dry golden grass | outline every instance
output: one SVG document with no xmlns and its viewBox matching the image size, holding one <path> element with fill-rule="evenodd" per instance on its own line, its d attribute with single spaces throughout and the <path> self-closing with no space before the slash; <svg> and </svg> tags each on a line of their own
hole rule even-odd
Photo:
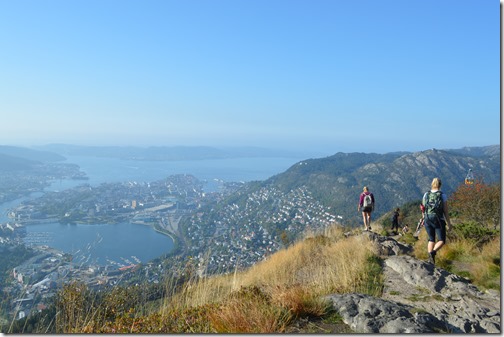
<svg viewBox="0 0 504 337">
<path fill-rule="evenodd" d="M 168 316 L 175 308 L 181 310 L 212 304 L 217 304 L 218 309 L 213 310 L 207 315 L 215 332 L 226 333 L 282 333 L 293 317 L 308 316 L 321 316 L 327 312 L 328 307 L 326 302 L 322 300 L 322 295 L 337 292 L 353 292 L 362 288 L 363 283 L 368 282 L 368 260 L 371 255 L 372 245 L 365 236 L 344 237 L 342 228 L 334 226 L 326 230 L 322 235 L 310 234 L 303 240 L 283 250 L 279 251 L 245 271 L 199 279 L 188 282 L 183 289 L 167 300 L 162 311 Z"/>
<path fill-rule="evenodd" d="M 284 308 L 273 304 L 269 295 L 263 292 L 258 287 L 250 287 L 248 288 L 243 288 L 239 291 L 232 294 L 219 308 L 209 313 L 209 319 L 213 328 L 219 333 L 279 333 L 284 332 L 286 327 L 293 317 L 292 313 Z"/>
<path fill-rule="evenodd" d="M 222 276 L 211 277 L 193 282 L 167 304 L 170 307 L 183 304 L 184 307 L 196 306 L 223 300 L 231 293 L 244 287 L 257 286 L 272 294 L 279 289 L 289 289 L 295 286 L 301 289 L 310 289 L 309 293 L 315 296 L 332 292 L 351 292 L 358 288 L 365 278 L 366 270 L 366 261 L 370 254 L 371 244 L 365 237 L 356 236 L 343 240 L 342 228 L 332 228 L 326 231 L 329 236 L 313 236 L 308 238 L 274 254 L 267 259 L 255 265 L 246 271 Z"/>
<path fill-rule="evenodd" d="M 501 244 L 500 237 L 497 237 L 483 247 L 480 253 L 476 255 L 474 263 L 470 265 L 469 271 L 473 278 L 475 283 L 491 288 L 500 288 L 500 256 L 501 250 L 500 248 Z"/>
<path fill-rule="evenodd" d="M 483 248 L 481 252 L 481 257 L 485 259 L 486 260 L 491 260 L 495 258 L 496 257 L 500 257 L 501 253 L 501 241 L 499 236 L 498 236 L 487 244 Z"/>
<path fill-rule="evenodd" d="M 206 304 L 219 302 L 223 300 L 232 292 L 234 288 L 233 286 L 232 275 L 219 275 L 219 276 L 200 279 L 195 279 L 188 281 L 180 291 L 175 293 L 170 297 L 165 299 L 165 302 L 161 309 L 161 313 L 170 312 L 175 309 L 183 310 L 187 308 L 202 306 Z"/>
<path fill-rule="evenodd" d="M 304 286 L 299 285 L 295 285 L 290 287 L 277 287 L 273 289 L 271 295 L 273 304 L 288 310 L 295 316 L 310 316 L 319 317 L 326 313 L 328 308 L 326 302 L 319 296 L 313 293 L 311 290 Z"/>
<path fill-rule="evenodd" d="M 338 237 L 316 236 L 309 238 L 275 254 L 268 259 L 255 265 L 248 271 L 239 276 L 236 281 L 236 286 L 258 285 L 265 284 L 271 287 L 296 285 L 301 284 L 309 287 L 317 294 L 327 293 L 333 291 L 353 291 L 356 281 L 364 271 L 365 262 L 371 248 L 370 243 L 363 236 L 351 237 L 345 240 L 338 240 Z"/>
</svg>

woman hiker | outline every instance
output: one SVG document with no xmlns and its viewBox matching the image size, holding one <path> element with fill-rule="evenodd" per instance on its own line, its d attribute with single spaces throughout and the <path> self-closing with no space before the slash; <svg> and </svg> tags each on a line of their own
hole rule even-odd
<svg viewBox="0 0 504 337">
<path fill-rule="evenodd" d="M 370 231 L 371 229 L 371 214 L 374 209 L 375 203 L 374 195 L 370 192 L 369 191 L 367 186 L 363 186 L 363 191 L 360 195 L 360 197 L 358 207 L 358 211 L 362 210 L 363 219 L 364 225 L 366 231 Z"/>
<path fill-rule="evenodd" d="M 448 200 L 446 194 L 441 191 L 441 179 L 437 178 L 434 178 L 431 184 L 431 190 L 425 193 L 422 199 L 422 205 L 425 209 L 424 214 L 424 224 L 428 237 L 427 249 L 429 254 L 429 262 L 435 265 L 435 258 L 437 251 L 446 243 L 446 230 L 451 230 L 451 221 L 448 212 Z"/>
</svg>

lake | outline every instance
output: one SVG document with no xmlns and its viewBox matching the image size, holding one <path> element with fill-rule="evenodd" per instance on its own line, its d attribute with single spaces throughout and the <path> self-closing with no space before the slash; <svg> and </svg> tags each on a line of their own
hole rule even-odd
<svg viewBox="0 0 504 337">
<path fill-rule="evenodd" d="M 52 183 L 45 191 L 58 191 L 84 184 L 96 186 L 102 183 L 127 181 L 148 182 L 163 179 L 174 174 L 191 174 L 201 180 L 206 182 L 204 190 L 213 191 L 218 189 L 217 179 L 225 182 L 264 180 L 276 174 L 283 172 L 303 158 L 248 158 L 209 160 L 177 161 L 138 161 L 107 158 L 85 157 L 68 157 L 67 163 L 77 163 L 90 179 L 86 181 L 57 180 Z M 114 265 L 118 266 L 138 262 L 147 262 L 171 251 L 174 246 L 173 240 L 169 237 L 155 231 L 150 227 L 135 224 L 125 223 L 110 225 L 105 224 L 83 225 L 64 225 L 57 223 L 46 223 L 27 226 L 27 236 L 25 242 L 30 243 L 46 244 L 63 252 L 74 254 L 74 261 L 91 262 L 101 265 Z M 0 205 L 3 220 L 7 209 L 13 207 L 27 198 L 23 198 L 15 201 Z M 35 197 L 41 194 L 35 194 L 30 197 Z"/>
</svg>

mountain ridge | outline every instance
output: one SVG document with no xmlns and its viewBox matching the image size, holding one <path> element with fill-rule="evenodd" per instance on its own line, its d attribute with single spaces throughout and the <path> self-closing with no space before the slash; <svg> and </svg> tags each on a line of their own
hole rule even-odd
<svg viewBox="0 0 504 337">
<path fill-rule="evenodd" d="M 500 182 L 500 145 L 495 145 L 475 150 L 476 155 L 466 155 L 472 151 L 439 150 L 435 149 L 409 153 L 368 154 L 362 153 L 339 153 L 325 158 L 302 161 L 294 165 L 283 173 L 270 178 L 263 183 L 283 189 L 306 185 L 311 192 L 325 204 L 348 218 L 352 216 L 353 210 L 357 208 L 358 198 L 364 186 L 368 186 L 377 198 L 376 216 L 380 216 L 394 207 L 418 199 L 429 189 L 433 177 L 440 177 L 443 182 L 443 190 L 449 195 L 463 183 L 468 170 L 472 169 L 477 179 L 481 179 L 488 183 Z"/>
</svg>

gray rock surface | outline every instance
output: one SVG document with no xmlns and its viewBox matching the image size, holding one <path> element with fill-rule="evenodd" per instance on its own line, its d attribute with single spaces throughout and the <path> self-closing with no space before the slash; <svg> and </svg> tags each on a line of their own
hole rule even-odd
<svg viewBox="0 0 504 337">
<path fill-rule="evenodd" d="M 401 303 L 413 305 L 417 308 L 427 311 L 445 322 L 451 332 L 494 333 L 500 333 L 500 295 L 496 292 L 483 292 L 463 278 L 410 256 L 392 256 L 384 260 L 385 289 L 383 298 Z"/>
<path fill-rule="evenodd" d="M 385 238 L 373 233 L 364 233 L 377 245 L 377 249 L 384 259 L 384 287 L 382 299 L 362 294 L 353 294 L 331 295 L 327 297 L 346 323 L 357 333 L 421 333 L 432 332 L 469 333 L 501 333 L 500 298 L 500 293 L 496 291 L 483 292 L 463 278 L 408 255 L 401 255 L 410 251 L 401 244 L 390 238 Z"/>
<path fill-rule="evenodd" d="M 344 294 L 342 295 L 331 295 L 327 297 L 333 304 L 345 322 L 357 333 L 431 333 L 445 330 L 444 323 L 429 313 L 416 310 L 413 306 L 397 303 L 366 295 L 360 294 Z"/>
<path fill-rule="evenodd" d="M 370 240 L 374 243 L 375 249 L 378 255 L 384 256 L 399 255 L 408 254 L 413 252 L 413 248 L 410 246 L 402 243 L 390 237 L 383 236 L 373 232 L 363 232 L 363 235 L 367 235 Z"/>
</svg>

